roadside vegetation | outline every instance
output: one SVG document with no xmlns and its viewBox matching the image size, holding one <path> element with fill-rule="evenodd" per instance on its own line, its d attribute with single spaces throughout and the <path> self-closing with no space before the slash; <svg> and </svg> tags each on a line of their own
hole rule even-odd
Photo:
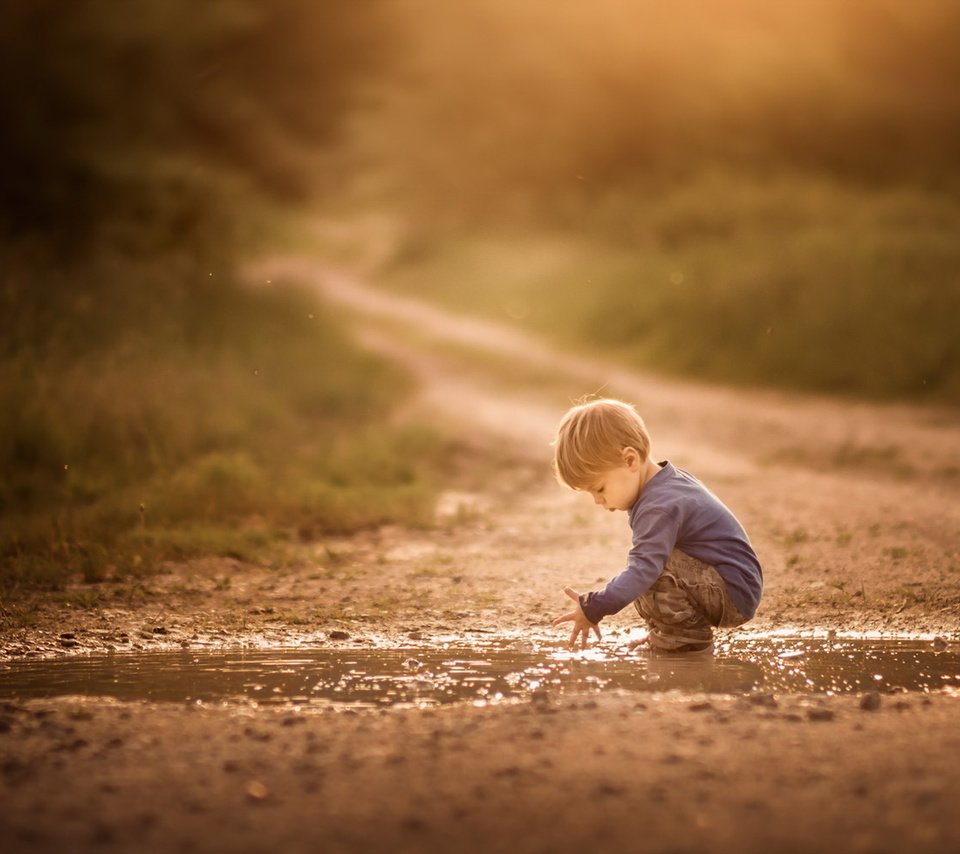
<svg viewBox="0 0 960 854">
<path fill-rule="evenodd" d="M 761 183 L 728 175 L 707 177 L 661 193 L 656 208 L 635 207 L 629 195 L 612 198 L 584 216 L 578 227 L 512 231 L 494 228 L 450 236 L 440 242 L 410 233 L 384 268 L 381 281 L 398 290 L 418 294 L 536 332 L 564 345 L 644 368 L 705 380 L 871 397 L 960 404 L 960 348 L 955 330 L 960 311 L 960 197 L 916 190 L 852 188 L 824 179 L 785 178 Z M 628 225 L 633 235 L 616 235 Z"/>
<path fill-rule="evenodd" d="M 932 0 L 907 5 L 891 0 L 766 2 L 762 0 L 563 4 L 534 0 L 509 5 L 467 0 L 451 15 L 435 8 L 430 27 L 409 26 L 406 75 L 382 84 L 383 109 L 366 115 L 361 138 L 379 163 L 403 234 L 385 276 L 392 286 L 529 326 L 567 343 L 651 369 L 705 379 L 875 397 L 960 403 L 960 353 L 954 328 L 960 309 L 960 146 L 959 54 L 952 45 L 960 20 L 956 7 Z M 497 44 L 497 62 L 485 61 L 489 44 Z"/>
<path fill-rule="evenodd" d="M 18 347 L 2 364 L 6 409 L 0 430 L 0 509 L 4 518 L 0 548 L 3 588 L 58 587 L 74 576 L 94 582 L 153 570 L 161 561 L 215 554 L 250 561 L 273 558 L 288 539 L 319 539 L 389 522 L 419 525 L 431 520 L 434 488 L 443 442 L 431 430 L 413 425 L 387 427 L 384 422 L 411 386 L 405 375 L 357 350 L 314 298 L 291 291 L 252 292 L 232 287 L 186 292 L 187 305 L 153 300 L 144 323 L 145 302 L 98 314 L 92 329 L 67 328 L 45 348 Z M 164 294 L 162 276 L 140 273 L 136 286 Z"/>
<path fill-rule="evenodd" d="M 219 554 L 252 561 L 276 559 L 290 538 L 314 539 L 390 522 L 421 525 L 430 519 L 436 476 L 447 446 L 428 428 L 393 424 L 392 413 L 410 388 L 409 378 L 360 351 L 317 299 L 276 284 L 244 288 L 237 271 L 245 258 L 269 245 L 276 217 L 336 183 L 329 157 L 359 87 L 375 70 L 385 51 L 377 1 L 351 9 L 291 0 L 230 0 L 201 7 L 183 0 L 149 0 L 126 13 L 98 0 L 63 4 L 47 0 L 17 0 L 4 6 L 0 36 L 5 72 L 0 83 L 7 111 L 0 160 L 0 605 L 23 592 L 148 573 L 167 561 Z"/>
</svg>

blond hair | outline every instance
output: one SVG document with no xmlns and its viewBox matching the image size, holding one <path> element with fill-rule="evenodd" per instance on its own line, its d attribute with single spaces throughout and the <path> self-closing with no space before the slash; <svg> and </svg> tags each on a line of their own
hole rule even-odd
<svg viewBox="0 0 960 854">
<path fill-rule="evenodd" d="M 573 406 L 561 419 L 554 442 L 554 468 L 558 481 L 573 489 L 587 489 L 603 474 L 624 464 L 623 451 L 627 448 L 633 448 L 641 455 L 641 462 L 645 462 L 650 453 L 650 438 L 643 420 L 632 405 L 613 399 L 598 399 Z"/>
</svg>

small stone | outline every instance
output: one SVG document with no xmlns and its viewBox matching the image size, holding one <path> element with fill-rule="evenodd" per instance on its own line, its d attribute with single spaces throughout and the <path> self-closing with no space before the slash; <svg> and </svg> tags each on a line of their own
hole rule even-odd
<svg viewBox="0 0 960 854">
<path fill-rule="evenodd" d="M 835 719 L 835 713 L 829 709 L 815 708 L 807 710 L 807 717 L 812 721 L 829 721 Z"/>
<path fill-rule="evenodd" d="M 79 646 L 79 642 L 75 640 L 69 639 L 65 639 L 61 638 L 59 641 L 60 646 L 66 648 L 73 648 Z"/>
<path fill-rule="evenodd" d="M 708 702 L 699 702 L 690 705 L 688 710 L 696 712 L 707 711 L 714 709 L 713 703 Z"/>
<path fill-rule="evenodd" d="M 59 638 L 63 640 L 71 640 L 76 638 L 76 634 L 73 632 L 64 632 L 59 634 Z"/>
<path fill-rule="evenodd" d="M 531 702 L 538 706 L 546 706 L 549 702 L 549 693 L 546 688 L 538 687 L 531 694 Z"/>
<path fill-rule="evenodd" d="M 407 632 L 407 638 L 415 640 L 422 640 L 423 636 L 422 631 L 417 630 Z"/>
<path fill-rule="evenodd" d="M 879 709 L 881 705 L 881 695 L 877 692 L 871 692 L 864 695 L 861 699 L 859 704 L 860 710 L 871 711 L 875 711 Z"/>
<path fill-rule="evenodd" d="M 272 736 L 270 733 L 257 731 L 251 727 L 245 727 L 243 731 L 245 736 L 255 741 L 262 742 L 266 742 L 271 740 Z"/>
<path fill-rule="evenodd" d="M 933 648 L 936 652 L 941 652 L 945 650 L 949 647 L 949 642 L 941 636 L 935 636 L 932 642 Z"/>
<path fill-rule="evenodd" d="M 777 708 L 779 704 L 775 697 L 770 694 L 757 694 L 749 696 L 749 702 L 753 705 L 769 708 Z"/>
<path fill-rule="evenodd" d="M 601 782 L 597 787 L 596 793 L 601 796 L 616 796 L 623 795 L 626 791 L 623 787 L 607 782 Z"/>
<path fill-rule="evenodd" d="M 495 777 L 515 777 L 521 774 L 520 766 L 512 765 L 497 770 L 494 774 Z"/>
<path fill-rule="evenodd" d="M 269 797 L 269 789 L 262 781 L 255 780 L 248 780 L 245 785 L 245 793 L 249 799 L 257 802 L 261 802 L 265 800 Z"/>
<path fill-rule="evenodd" d="M 169 633 L 168 629 L 162 626 L 158 626 L 151 629 L 153 634 L 165 635 Z"/>
<path fill-rule="evenodd" d="M 350 636 L 348 632 L 341 630 L 333 630 L 328 633 L 329 639 L 334 640 L 344 640 L 349 639 Z"/>
</svg>

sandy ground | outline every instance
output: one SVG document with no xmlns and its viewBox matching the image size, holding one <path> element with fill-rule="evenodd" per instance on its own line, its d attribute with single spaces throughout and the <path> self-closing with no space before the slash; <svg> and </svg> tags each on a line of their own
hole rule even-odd
<svg viewBox="0 0 960 854">
<path fill-rule="evenodd" d="M 366 344 L 415 370 L 423 389 L 407 414 L 429 413 L 465 437 L 460 463 L 440 501 L 435 529 L 411 532 L 388 528 L 351 539 L 297 545 L 281 569 L 241 566 L 220 559 L 171 568 L 168 574 L 117 587 L 90 608 L 80 587 L 62 602 L 38 601 L 29 627 L 1 616 L 0 655 L 5 660 L 114 650 L 271 644 L 360 645 L 480 630 L 563 639 L 548 621 L 566 608 L 560 587 L 596 588 L 621 567 L 629 537 L 624 514 L 606 514 L 550 481 L 548 445 L 556 420 L 572 399 L 598 389 L 636 401 L 652 432 L 655 453 L 693 471 L 715 489 L 745 523 L 765 566 L 766 593 L 757 619 L 736 634 L 797 631 L 888 632 L 960 640 L 960 421 L 957 412 L 860 404 L 667 382 L 554 351 L 520 333 L 370 290 L 349 275 L 291 261 L 271 263 L 269 277 L 296 276 L 323 290 L 352 319 Z M 931 695 L 889 695 L 874 710 L 862 709 L 860 696 L 697 697 L 663 694 L 542 697 L 516 705 L 354 713 L 235 710 L 64 698 L 0 704 L 0 845 L 3 851 L 571 851 L 586 847 L 648 851 L 939 851 L 960 849 L 960 826 L 951 807 L 959 783 L 960 697 L 942 691 Z M 606 621 L 605 645 L 623 643 L 638 624 L 627 611 Z"/>
</svg>

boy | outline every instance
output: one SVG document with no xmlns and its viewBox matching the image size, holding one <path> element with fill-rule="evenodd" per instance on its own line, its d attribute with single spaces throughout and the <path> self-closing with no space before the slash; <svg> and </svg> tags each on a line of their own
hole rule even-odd
<svg viewBox="0 0 960 854">
<path fill-rule="evenodd" d="M 741 625 L 754 616 L 762 591 L 762 569 L 745 531 L 729 509 L 696 478 L 666 461 L 658 463 L 650 459 L 650 439 L 643 421 L 632 406 L 617 400 L 600 399 L 572 407 L 561 420 L 556 439 L 554 465 L 558 481 L 572 489 L 590 492 L 597 504 L 609 511 L 627 511 L 633 539 L 626 568 L 600 591 L 582 594 L 568 587 L 563 591 L 577 602 L 576 609 L 552 621 L 554 626 L 572 621 L 571 646 L 580 638 L 585 647 L 592 629 L 600 639 L 599 621 L 632 603 L 650 627 L 646 641 L 652 649 L 681 652 L 712 649 L 713 627 L 731 627 Z"/>
</svg>

